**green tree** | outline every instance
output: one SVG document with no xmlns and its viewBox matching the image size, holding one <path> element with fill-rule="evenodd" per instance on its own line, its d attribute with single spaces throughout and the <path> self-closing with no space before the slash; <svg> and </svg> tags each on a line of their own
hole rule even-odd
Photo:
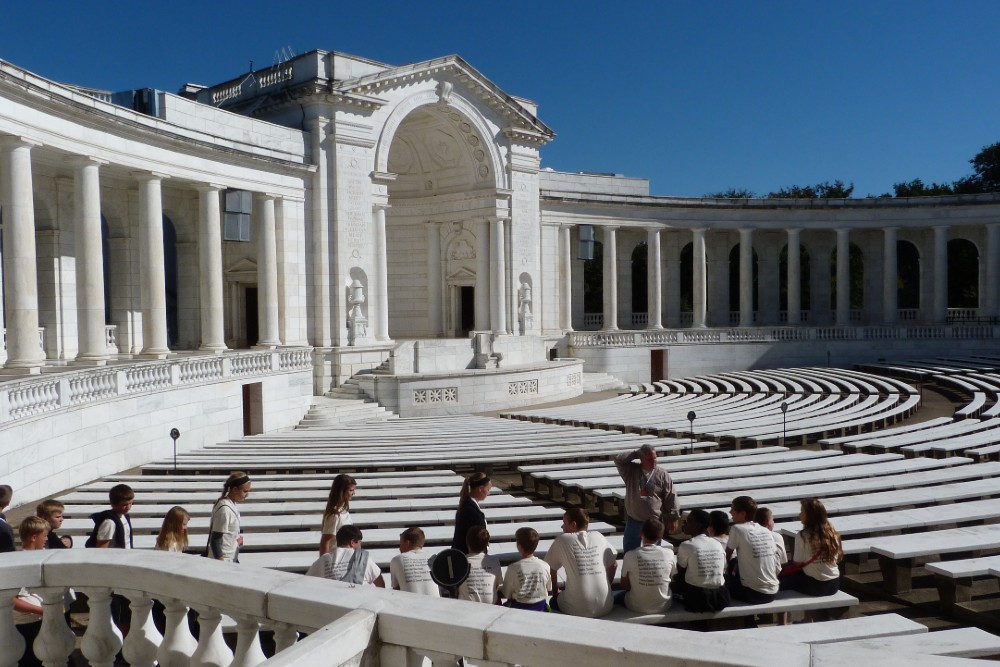
<svg viewBox="0 0 1000 667">
<path fill-rule="evenodd" d="M 952 185 L 945 183 L 941 184 L 933 182 L 929 185 L 924 184 L 920 178 L 916 178 L 911 181 L 905 182 L 893 183 L 894 197 L 912 197 L 925 196 L 946 195 L 953 194 L 954 190 Z"/>
<path fill-rule="evenodd" d="M 707 198 L 734 199 L 742 199 L 755 198 L 756 196 L 754 192 L 746 188 L 729 188 L 728 190 L 710 193 L 706 193 L 703 197 Z"/>
<path fill-rule="evenodd" d="M 983 191 L 1000 191 L 1000 141 L 996 143 L 983 147 L 970 162 L 973 166 L 975 176 L 980 182 Z"/>
<path fill-rule="evenodd" d="M 814 185 L 802 186 L 794 185 L 768 194 L 769 198 L 825 199 L 838 198 L 850 198 L 854 190 L 854 184 L 845 185 L 842 180 L 838 179 L 831 183 L 826 181 Z"/>
</svg>

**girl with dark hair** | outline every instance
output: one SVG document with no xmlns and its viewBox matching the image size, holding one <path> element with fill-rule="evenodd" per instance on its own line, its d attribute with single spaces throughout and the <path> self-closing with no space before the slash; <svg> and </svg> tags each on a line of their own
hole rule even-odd
<svg viewBox="0 0 1000 667">
<path fill-rule="evenodd" d="M 235 504 L 246 501 L 252 487 L 252 483 L 246 472 L 232 472 L 225 482 L 222 494 L 213 508 L 210 524 L 210 534 L 207 552 L 208 556 L 219 560 L 238 562 L 239 549 L 243 543 L 240 524 L 240 513 Z"/>
<path fill-rule="evenodd" d="M 345 525 L 353 525 L 352 519 L 349 514 L 349 503 L 356 491 L 357 484 L 354 478 L 346 474 L 339 474 L 333 480 L 323 518 L 319 548 L 320 556 L 331 552 L 335 546 L 335 537 L 339 528 Z"/>
<path fill-rule="evenodd" d="M 479 504 L 489 495 L 493 484 L 490 479 L 485 473 L 477 472 L 465 479 L 461 490 L 458 508 L 456 513 L 455 530 L 451 547 L 467 554 L 469 550 L 465 540 L 471 527 L 478 526 L 486 527 L 486 518 Z"/>
</svg>

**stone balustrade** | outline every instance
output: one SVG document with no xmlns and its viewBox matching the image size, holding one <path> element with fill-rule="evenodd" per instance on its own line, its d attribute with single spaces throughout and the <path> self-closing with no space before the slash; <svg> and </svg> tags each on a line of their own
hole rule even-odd
<svg viewBox="0 0 1000 667">
<path fill-rule="evenodd" d="M 793 644 L 744 637 L 732 643 L 719 636 L 708 641 L 702 633 L 548 614 L 384 590 L 166 552 L 77 549 L 6 554 L 0 565 L 0 667 L 14 667 L 23 643 L 12 622 L 11 601 L 22 586 L 43 598 L 43 623 L 33 650 L 48 664 L 65 664 L 75 640 L 63 617 L 63 595 L 69 587 L 88 598 L 89 622 L 80 649 L 91 664 L 112 664 L 119 649 L 132 666 L 193 665 L 208 667 L 379 665 L 390 667 L 430 662 L 433 667 L 455 666 L 465 656 L 465 664 L 490 667 L 520 664 L 571 665 L 575 667 L 633 665 L 773 665 L 777 655 L 784 666 L 858 664 L 903 665 L 913 657 L 826 644 Z M 110 602 L 112 591 L 130 600 L 132 626 L 124 638 L 111 621 Z M 222 636 L 223 615 L 235 620 L 236 650 L 229 649 Z M 166 620 L 162 635 L 150 617 L 153 599 L 164 604 Z M 273 631 L 276 652 L 268 659 L 261 648 L 260 631 Z M 187 612 L 190 607 L 199 613 L 200 640 L 195 640 L 188 629 Z M 922 656 L 922 665 L 940 662 L 932 656 Z"/>
<path fill-rule="evenodd" d="M 1000 338 L 1000 326 L 992 324 L 904 326 L 794 327 L 755 327 L 712 329 L 689 329 L 595 332 L 572 332 L 568 334 L 570 348 L 609 347 L 638 347 L 668 344 L 715 343 L 726 344 L 751 342 L 756 343 L 769 343 L 789 341 L 857 341 L 880 340 L 935 340 L 939 339 L 990 340 Z"/>
<path fill-rule="evenodd" d="M 119 398 L 125 396 L 209 383 L 234 378 L 243 378 L 304 370 L 312 367 L 312 348 L 282 348 L 275 350 L 228 352 L 223 355 L 197 355 L 161 360 L 130 363 L 90 369 L 73 370 L 51 375 L 34 376 L 0 384 L 0 425 L 45 413 Z"/>
</svg>

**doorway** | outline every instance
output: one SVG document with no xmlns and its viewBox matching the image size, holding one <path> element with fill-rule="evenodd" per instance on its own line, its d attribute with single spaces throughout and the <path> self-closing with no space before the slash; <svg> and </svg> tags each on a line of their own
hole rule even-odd
<svg viewBox="0 0 1000 667">
<path fill-rule="evenodd" d="M 459 325 L 460 335 L 463 337 L 467 336 L 475 327 L 475 290 L 474 286 L 468 285 L 463 285 L 459 287 L 460 292 L 459 297 Z"/>
<path fill-rule="evenodd" d="M 259 337 L 258 287 L 247 287 L 245 291 L 245 297 L 244 302 L 246 325 L 246 335 L 247 347 L 252 347 L 257 344 Z"/>
<path fill-rule="evenodd" d="M 243 430 L 245 436 L 260 434 L 264 432 L 263 423 L 263 412 L 262 383 L 249 383 L 242 386 L 243 420 Z"/>
<path fill-rule="evenodd" d="M 656 382 L 666 380 L 668 376 L 667 361 L 667 350 L 663 349 L 652 349 L 650 352 L 650 382 Z"/>
</svg>

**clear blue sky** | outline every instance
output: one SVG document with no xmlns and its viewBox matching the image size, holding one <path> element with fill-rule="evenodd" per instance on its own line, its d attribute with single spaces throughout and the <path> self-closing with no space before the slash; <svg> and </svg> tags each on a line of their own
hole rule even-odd
<svg viewBox="0 0 1000 667">
<path fill-rule="evenodd" d="M 251 59 L 257 68 L 271 64 L 280 48 L 338 50 L 397 65 L 457 53 L 508 92 L 538 101 L 540 116 L 559 136 L 543 150 L 543 165 L 559 170 L 613 172 L 650 178 L 653 194 L 695 196 L 732 187 L 746 187 L 758 193 L 838 178 L 856 185 L 855 196 L 888 192 L 894 182 L 920 177 L 925 181 L 951 181 L 971 173 L 968 161 L 982 146 L 1000 141 L 1000 76 L 996 49 L 1000 2 L 956 0 L 777 1 L 529 2 L 300 1 L 49 2 L 5 2 L 0 57 L 50 79 L 114 91 L 145 86 L 175 91 L 185 82 L 213 84 L 245 72 Z"/>
</svg>

